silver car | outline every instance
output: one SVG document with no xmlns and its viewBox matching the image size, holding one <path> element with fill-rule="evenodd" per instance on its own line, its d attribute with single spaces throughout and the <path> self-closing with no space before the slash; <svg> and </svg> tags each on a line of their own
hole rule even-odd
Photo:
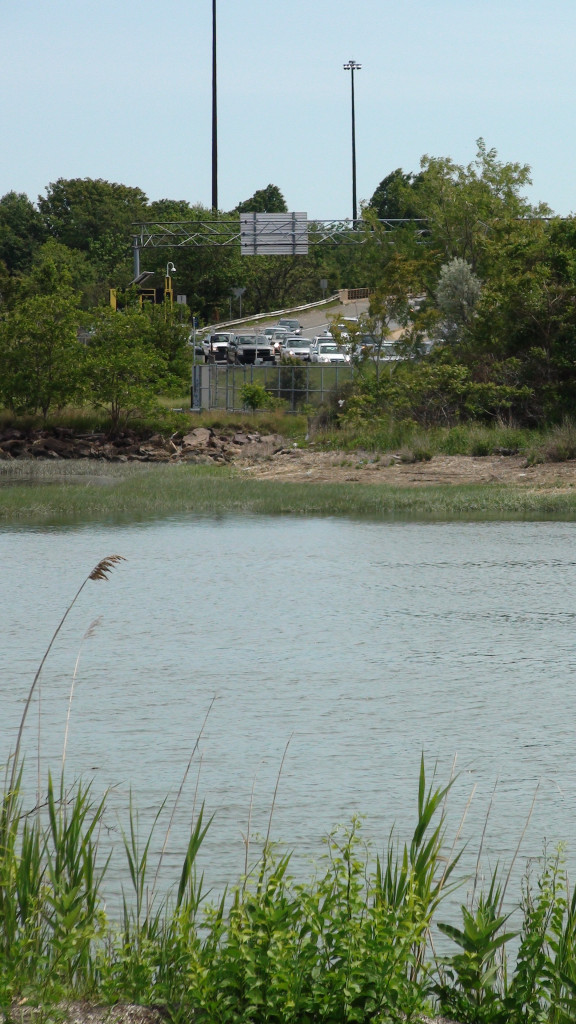
<svg viewBox="0 0 576 1024">
<path fill-rule="evenodd" d="M 311 361 L 311 344 L 309 340 L 298 336 L 286 337 L 282 342 L 282 349 L 281 351 L 282 357 L 288 357 L 297 359 L 308 362 Z"/>
</svg>

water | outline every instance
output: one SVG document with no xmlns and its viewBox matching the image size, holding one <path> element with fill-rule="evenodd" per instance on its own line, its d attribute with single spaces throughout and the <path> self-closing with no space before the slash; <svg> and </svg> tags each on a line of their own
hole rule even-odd
<svg viewBox="0 0 576 1024">
<path fill-rule="evenodd" d="M 126 558 L 105 582 L 89 582 L 67 620 L 48 661 L 26 726 L 27 788 L 35 793 L 39 746 L 41 776 L 59 771 L 71 683 L 75 679 L 67 752 L 67 777 L 91 778 L 96 793 L 114 787 L 107 818 L 110 839 L 118 843 L 118 811 L 125 825 L 130 788 L 146 828 L 166 796 L 173 801 L 201 732 L 178 807 L 162 872 L 166 882 L 175 880 L 190 821 L 202 799 L 215 818 L 200 861 L 216 890 L 237 879 L 244 867 L 244 835 L 266 832 L 284 750 L 271 834 L 296 850 L 295 869 L 309 873 L 308 858 L 317 857 L 329 828 L 359 813 L 366 815 L 365 833 L 381 851 L 394 821 L 401 837 L 408 837 L 416 819 L 417 780 L 421 753 L 442 784 L 448 780 L 455 759 L 458 775 L 449 805 L 449 829 L 454 834 L 470 794 L 475 793 L 458 845 L 469 842 L 468 864 L 474 864 L 487 811 L 495 788 L 483 856 L 485 868 L 511 859 L 537 794 L 521 857 L 539 856 L 543 842 L 567 841 L 571 866 L 576 848 L 575 662 L 574 523 L 366 523 L 340 519 L 186 518 L 141 525 L 0 531 L 3 578 L 0 605 L 3 639 L 0 652 L 0 762 L 12 750 L 27 690 L 55 627 L 86 575 L 101 558 L 117 552 Z M 108 881 L 112 899 L 125 866 L 115 858 Z M 93 635 L 82 638 L 96 619 Z"/>
</svg>

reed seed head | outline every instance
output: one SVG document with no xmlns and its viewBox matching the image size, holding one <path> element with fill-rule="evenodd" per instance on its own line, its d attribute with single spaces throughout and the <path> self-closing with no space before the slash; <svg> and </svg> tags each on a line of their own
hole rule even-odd
<svg viewBox="0 0 576 1024">
<path fill-rule="evenodd" d="M 106 580 L 114 567 L 118 562 L 126 560 L 122 555 L 111 555 L 101 560 L 90 573 L 88 578 L 91 580 Z"/>
</svg>

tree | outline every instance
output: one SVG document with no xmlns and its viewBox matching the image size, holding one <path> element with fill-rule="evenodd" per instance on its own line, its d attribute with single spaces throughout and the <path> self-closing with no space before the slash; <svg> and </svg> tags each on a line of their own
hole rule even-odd
<svg viewBox="0 0 576 1024">
<path fill-rule="evenodd" d="M 517 221 L 510 229 L 506 237 L 493 240 L 489 246 L 490 276 L 484 284 L 469 334 L 468 359 L 484 377 L 493 375 L 494 367 L 504 367 L 511 364 L 520 368 L 519 379 L 532 390 L 533 399 L 526 409 L 526 415 L 533 423 L 560 419 L 565 415 L 573 415 L 576 404 L 576 219 L 563 221 Z"/>
<path fill-rule="evenodd" d="M 22 280 L 22 288 L 27 295 L 36 294 L 49 295 L 66 288 L 75 292 L 82 306 L 88 308 L 96 304 L 98 300 L 104 298 L 104 290 L 98 283 L 95 270 L 85 253 L 70 248 L 53 240 L 49 240 L 37 250 L 29 274 Z"/>
<path fill-rule="evenodd" d="M 38 204 L 46 229 L 54 239 L 72 248 L 88 251 L 91 243 L 111 235 L 120 237 L 125 241 L 133 234 L 132 222 L 145 219 L 147 197 L 140 189 L 106 181 L 102 179 L 60 179 L 46 187 L 46 197 L 39 197 Z"/>
<path fill-rule="evenodd" d="M 380 278 L 378 286 L 371 295 L 368 313 L 359 315 L 357 324 L 351 326 L 349 330 L 353 354 L 357 361 L 373 355 L 376 361 L 376 379 L 380 377 L 380 366 L 382 351 L 391 335 L 401 330 L 406 330 L 412 322 L 413 312 L 411 304 L 411 297 L 418 289 L 418 268 L 414 261 L 407 259 L 400 253 L 395 253 L 387 264 Z M 405 359 L 413 354 L 414 346 L 406 343 L 404 353 Z M 341 333 L 337 323 L 330 329 L 338 341 Z M 399 340 L 395 337 L 395 348 Z"/>
<path fill-rule="evenodd" d="M 456 257 L 466 260 L 474 272 L 484 275 L 484 260 L 488 239 L 506 231 L 510 223 L 520 218 L 543 215 L 550 212 L 546 206 L 533 208 L 521 192 L 531 182 L 529 166 L 516 163 L 501 163 L 495 149 L 487 149 L 482 138 L 477 141 L 476 159 L 466 166 L 456 164 L 449 158 L 422 157 L 421 172 L 416 193 L 420 216 L 427 218 L 430 245 L 440 250 L 445 262 Z"/>
<path fill-rule="evenodd" d="M 188 346 L 188 341 L 190 333 L 189 314 L 187 307 L 179 306 L 171 307 L 167 304 L 157 305 L 145 303 L 142 310 L 149 320 L 149 336 L 150 342 L 161 355 L 166 362 L 166 372 L 175 378 L 179 383 L 190 380 L 190 350 Z"/>
<path fill-rule="evenodd" d="M 289 211 L 284 198 L 279 188 L 273 184 L 269 184 L 266 188 L 257 190 L 251 198 L 239 203 L 236 209 L 239 213 L 246 212 L 284 213 Z"/>
<path fill-rule="evenodd" d="M 167 359 L 152 343 L 151 323 L 149 317 L 139 310 L 126 310 L 116 313 L 107 307 L 98 311 L 93 321 L 90 339 L 87 349 L 87 362 L 86 371 L 90 386 L 90 399 L 95 406 L 106 410 L 110 417 L 110 427 L 112 435 L 116 435 L 135 415 L 147 413 L 158 407 L 157 396 L 174 384 L 167 367 Z"/>
<path fill-rule="evenodd" d="M 0 198 L 0 257 L 11 274 L 28 271 L 34 254 L 46 237 L 46 233 L 42 218 L 39 212 L 25 194 L 12 191 Z"/>
<path fill-rule="evenodd" d="M 238 283 L 245 284 L 246 292 L 243 299 L 244 308 L 253 312 L 262 312 L 267 310 L 285 308 L 291 305 L 315 300 L 318 293 L 318 280 L 316 264 L 312 257 L 303 255 L 293 256 L 260 256 L 242 256 L 242 280 Z"/>
<path fill-rule="evenodd" d="M 393 219 L 415 218 L 419 217 L 418 189 L 422 176 L 403 172 L 400 167 L 385 177 L 380 183 L 369 202 L 367 207 L 375 210 L 379 219 Z"/>
<path fill-rule="evenodd" d="M 6 313 L 0 321 L 0 394 L 5 405 L 17 413 L 41 411 L 44 421 L 53 406 L 60 408 L 77 400 L 83 389 L 83 350 L 78 340 L 79 315 L 76 298 L 70 288 L 65 288 L 48 295 L 35 295 L 26 299 L 15 309 Z"/>
<path fill-rule="evenodd" d="M 438 306 L 444 318 L 440 325 L 441 337 L 448 341 L 458 341 L 464 329 L 470 324 L 481 292 L 481 284 L 478 278 L 473 272 L 471 266 L 463 259 L 456 257 L 448 263 L 444 265 L 441 269 L 436 295 Z"/>
</svg>

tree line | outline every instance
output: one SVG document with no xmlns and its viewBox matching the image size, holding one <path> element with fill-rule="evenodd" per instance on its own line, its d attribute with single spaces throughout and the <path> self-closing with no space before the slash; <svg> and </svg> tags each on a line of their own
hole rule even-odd
<svg viewBox="0 0 576 1024">
<path fill-rule="evenodd" d="M 382 345 L 395 325 L 405 328 L 397 348 L 403 360 L 387 364 L 362 362 L 358 345 L 359 376 L 342 414 L 350 418 L 388 416 L 413 420 L 425 426 L 474 418 L 541 425 L 573 414 L 576 379 L 576 220 L 556 218 L 545 204 L 531 205 L 524 194 L 531 178 L 528 165 L 503 161 L 479 139 L 475 159 L 463 166 L 448 158 L 424 156 L 417 174 L 398 169 L 385 176 L 363 209 L 356 231 L 344 223 L 335 241 L 315 243 L 306 257 L 243 256 L 232 246 L 179 249 L 176 291 L 187 295 L 187 309 L 206 324 L 235 314 L 232 288 L 245 287 L 242 303 L 246 315 L 320 299 L 320 279 L 327 279 L 329 289 L 367 287 L 372 293 L 370 311 L 357 329 Z M 131 346 L 135 364 L 148 367 L 141 385 L 148 391 L 181 383 L 187 374 L 185 309 L 140 308 L 136 292 L 131 292 L 133 223 L 178 220 L 205 222 L 219 215 L 203 207 L 169 199 L 150 202 L 140 189 L 101 180 L 58 179 L 35 204 L 24 195 L 12 191 L 0 199 L 0 401 L 13 410 L 47 410 L 89 393 L 112 414 L 114 403 L 104 389 L 114 377 L 108 359 Z M 269 185 L 225 215 L 228 219 L 245 210 L 284 212 L 287 204 L 277 186 Z M 146 249 L 146 268 L 163 281 L 169 249 Z M 109 288 L 127 292 L 128 300 L 122 322 L 108 311 Z M 68 357 L 71 363 L 63 381 L 55 382 Z M 84 344 L 78 356 L 78 329 L 84 326 Z M 134 351 L 138 338 L 149 359 Z M 95 361 L 97 353 L 102 374 L 98 385 Z M 116 330 L 124 340 L 110 340 Z"/>
</svg>

